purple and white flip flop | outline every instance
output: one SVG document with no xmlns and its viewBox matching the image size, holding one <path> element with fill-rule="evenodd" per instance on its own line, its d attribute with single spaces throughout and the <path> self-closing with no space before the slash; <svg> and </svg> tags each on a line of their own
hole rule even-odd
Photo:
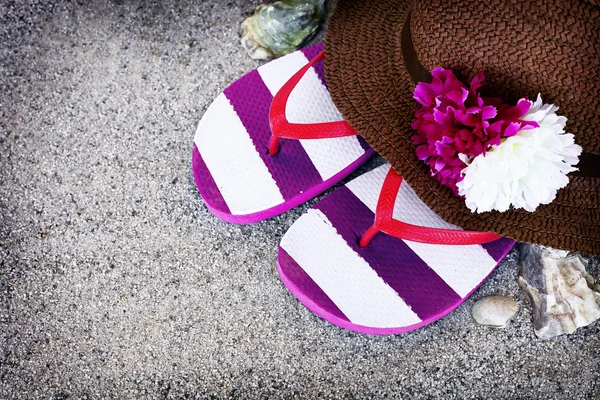
<svg viewBox="0 0 600 400">
<path fill-rule="evenodd" d="M 195 180 L 200 193 L 210 211 L 223 220 L 234 223 L 251 223 L 275 216 L 307 201 L 340 181 L 369 159 L 375 153 L 360 136 L 353 136 L 313 139 L 282 139 L 277 154 L 269 154 L 269 143 L 272 136 L 270 110 L 274 97 L 287 82 L 312 60 L 314 62 L 303 74 L 287 98 L 287 107 L 283 107 L 283 119 L 297 127 L 302 125 L 311 126 L 343 120 L 342 116 L 332 103 L 324 78 L 323 64 L 312 59 L 322 54 L 323 44 L 317 44 L 265 64 L 243 76 L 223 91 L 209 107 L 199 123 L 195 137 L 192 161 Z"/>
<path fill-rule="evenodd" d="M 279 250 L 278 271 L 284 284 L 311 311 L 332 323 L 344 328 L 367 334 L 396 334 L 413 330 L 433 322 L 447 314 L 464 302 L 495 268 L 514 245 L 514 241 L 491 233 L 465 231 L 444 221 L 419 200 L 411 188 L 387 164 L 357 178 L 326 196 L 294 223 L 282 239 Z"/>
</svg>

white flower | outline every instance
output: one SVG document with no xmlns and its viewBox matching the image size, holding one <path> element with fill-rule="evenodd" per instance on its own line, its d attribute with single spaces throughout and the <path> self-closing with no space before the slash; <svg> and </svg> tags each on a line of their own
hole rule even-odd
<svg viewBox="0 0 600 400">
<path fill-rule="evenodd" d="M 521 130 L 514 136 L 504 139 L 501 144 L 474 158 L 467 167 L 462 170 L 463 180 L 457 184 L 460 195 L 465 196 L 467 206 L 473 212 L 487 212 L 492 210 L 507 211 L 511 205 L 532 212 L 541 204 L 549 204 L 555 199 L 557 191 L 569 183 L 568 173 L 577 169 L 572 166 L 578 163 L 582 148 L 574 142 L 574 134 L 564 133 L 564 129 L 567 119 L 556 114 L 557 107 L 551 104 L 543 104 L 540 94 L 537 99 L 528 112 L 522 119 L 537 122 L 540 128 Z"/>
</svg>

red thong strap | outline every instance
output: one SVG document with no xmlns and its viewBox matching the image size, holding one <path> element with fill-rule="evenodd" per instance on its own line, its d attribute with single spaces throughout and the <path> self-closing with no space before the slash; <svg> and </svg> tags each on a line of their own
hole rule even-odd
<svg viewBox="0 0 600 400">
<path fill-rule="evenodd" d="M 281 88 L 275 95 L 271 103 L 269 118 L 272 135 L 269 147 L 269 154 L 274 155 L 278 153 L 279 138 L 300 139 L 309 139 L 332 138 L 351 136 L 358 134 L 347 121 L 341 121 L 307 124 L 302 124 L 290 123 L 287 119 L 285 113 L 288 100 L 291 93 L 300 80 L 313 64 L 324 58 L 324 51 L 322 51 L 312 60 L 293 75 Z"/>
<path fill-rule="evenodd" d="M 375 220 L 373 226 L 369 228 L 361 238 L 359 243 L 361 247 L 366 247 L 375 235 L 380 231 L 400 239 L 431 244 L 454 245 L 466 245 L 487 243 L 501 238 L 503 236 L 490 232 L 482 232 L 432 228 L 414 225 L 406 223 L 393 219 L 394 204 L 402 182 L 402 177 L 390 168 L 381 190 L 375 214 Z"/>
</svg>

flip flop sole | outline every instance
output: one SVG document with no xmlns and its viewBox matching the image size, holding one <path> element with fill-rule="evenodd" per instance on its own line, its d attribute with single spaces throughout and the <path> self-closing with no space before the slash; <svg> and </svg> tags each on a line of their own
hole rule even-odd
<svg viewBox="0 0 600 400">
<path fill-rule="evenodd" d="M 223 220 L 234 223 L 251 223 L 271 217 L 286 211 L 312 198 L 340 181 L 369 159 L 375 153 L 359 136 L 328 139 L 304 140 L 281 140 L 279 152 L 275 157 L 268 154 L 268 146 L 271 135 L 269 120 L 269 110 L 274 95 L 291 76 L 322 50 L 323 44 L 318 44 L 290 54 L 266 64 L 240 78 L 223 91 L 207 109 L 198 126 L 194 141 L 192 167 L 197 186 L 210 211 Z M 341 120 L 342 116 L 332 103 L 325 83 L 322 63 L 316 63 L 298 84 L 290 96 L 286 113 L 288 120 L 293 123 L 311 123 Z"/>
<path fill-rule="evenodd" d="M 384 165 L 348 183 L 325 197 L 295 222 L 282 239 L 278 257 L 278 271 L 284 284 L 306 307 L 329 322 L 344 328 L 367 334 L 395 334 L 407 332 L 434 322 L 459 306 L 479 287 L 516 243 L 507 237 L 482 245 L 432 245 L 401 240 L 382 233 L 377 234 L 366 248 L 362 248 L 357 244 L 361 236 L 372 224 L 379 193 L 390 165 Z M 394 218 L 412 224 L 445 229 L 461 229 L 445 222 L 419 200 L 407 183 L 403 182 L 396 200 Z"/>
</svg>

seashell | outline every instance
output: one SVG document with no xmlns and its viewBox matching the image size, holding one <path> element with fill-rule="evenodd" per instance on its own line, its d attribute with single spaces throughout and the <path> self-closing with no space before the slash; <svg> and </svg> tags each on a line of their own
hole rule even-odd
<svg viewBox="0 0 600 400">
<path fill-rule="evenodd" d="M 552 338 L 562 334 L 574 332 L 577 328 L 585 326 L 600 318 L 600 287 L 586 271 L 587 260 L 577 253 L 568 254 L 538 245 L 520 244 L 520 261 L 521 267 L 519 272 L 518 283 L 531 300 L 533 308 L 534 331 L 537 337 L 544 339 Z"/>
<path fill-rule="evenodd" d="M 275 58 L 296 50 L 312 37 L 324 19 L 325 11 L 325 0 L 284 0 L 271 3 L 262 4 L 257 7 L 253 15 L 246 19 L 241 25 L 241 43 L 244 48 L 253 59 L 268 60 Z"/>
<path fill-rule="evenodd" d="M 471 312 L 474 319 L 478 324 L 497 328 L 501 328 L 505 327 L 509 320 L 516 314 L 519 309 L 519 307 L 515 300 L 510 297 L 497 295 L 496 295 L 483 298 L 475 303 L 472 308 Z"/>
</svg>

